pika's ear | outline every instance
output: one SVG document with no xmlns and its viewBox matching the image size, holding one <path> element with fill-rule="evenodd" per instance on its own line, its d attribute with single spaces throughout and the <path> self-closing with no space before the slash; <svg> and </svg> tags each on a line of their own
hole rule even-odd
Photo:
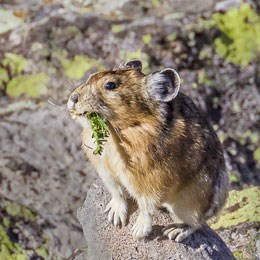
<svg viewBox="0 0 260 260">
<path fill-rule="evenodd" d="M 141 61 L 136 59 L 137 60 L 132 60 L 126 63 L 120 64 L 119 67 L 120 69 L 124 69 L 131 68 L 136 69 L 140 71 L 142 71 L 142 63 Z"/>
<path fill-rule="evenodd" d="M 151 74 L 147 77 L 147 85 L 149 94 L 156 100 L 159 101 L 164 102 L 168 102 L 172 100 L 177 96 L 180 86 L 180 78 L 177 72 L 173 69 L 169 68 L 166 68 L 158 72 L 155 72 Z"/>
</svg>

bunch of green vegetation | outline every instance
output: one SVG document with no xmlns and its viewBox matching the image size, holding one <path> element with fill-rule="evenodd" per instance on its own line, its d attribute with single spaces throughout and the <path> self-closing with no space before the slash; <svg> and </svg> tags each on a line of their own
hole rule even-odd
<svg viewBox="0 0 260 260">
<path fill-rule="evenodd" d="M 18 97 L 24 95 L 24 96 L 36 98 L 46 93 L 47 90 L 46 85 L 48 81 L 48 76 L 44 73 L 38 73 L 31 75 L 25 74 L 25 70 L 28 65 L 28 60 L 22 56 L 17 54 L 11 53 L 5 53 L 4 57 L 0 63 L 0 89 L 4 91 L 8 95 L 12 97 Z"/>
<path fill-rule="evenodd" d="M 93 153 L 96 155 L 97 154 L 101 155 L 103 151 L 103 145 L 110 133 L 105 119 L 101 116 L 99 114 L 93 113 L 87 113 L 86 116 L 90 122 L 91 123 L 92 133 L 92 138 L 94 138 L 96 143 L 96 147 Z"/>
<path fill-rule="evenodd" d="M 217 53 L 228 61 L 242 66 L 247 66 L 253 59 L 259 55 L 260 51 L 260 16 L 251 8 L 249 4 L 242 4 L 239 9 L 232 9 L 223 14 L 221 13 L 217 13 L 213 15 L 213 23 L 210 25 L 215 25 L 221 30 L 222 34 L 220 37 L 215 40 L 215 45 Z"/>
</svg>

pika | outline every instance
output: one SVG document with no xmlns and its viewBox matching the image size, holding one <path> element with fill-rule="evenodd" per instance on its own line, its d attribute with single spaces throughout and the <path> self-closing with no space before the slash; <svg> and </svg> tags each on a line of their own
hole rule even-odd
<svg viewBox="0 0 260 260">
<path fill-rule="evenodd" d="M 115 69 L 92 74 L 85 83 L 79 85 L 72 93 L 67 104 L 68 109 L 72 112 L 73 116 L 83 127 L 82 138 L 83 146 L 86 154 L 112 196 L 105 210 L 108 214 L 108 220 L 116 226 L 126 224 L 128 208 L 126 199 L 129 195 L 137 202 L 139 213 L 135 223 L 132 228 L 133 236 L 139 239 L 148 236 L 152 229 L 152 216 L 156 209 L 164 207 L 171 213 L 176 215 L 181 222 L 165 228 L 164 233 L 170 239 L 180 242 L 206 223 L 207 219 L 217 214 L 224 204 L 227 196 L 228 188 L 228 178 L 222 148 L 215 132 L 203 114 L 195 105 L 189 97 L 179 91 L 180 85 L 180 77 L 174 69 L 168 68 L 146 75 L 142 73 L 142 63 L 138 60 L 132 60 Z M 110 135 L 104 145 L 102 155 L 94 154 L 89 147 L 95 147 L 95 142 L 92 136 L 91 125 L 84 113 L 97 113 L 107 120 Z"/>
</svg>

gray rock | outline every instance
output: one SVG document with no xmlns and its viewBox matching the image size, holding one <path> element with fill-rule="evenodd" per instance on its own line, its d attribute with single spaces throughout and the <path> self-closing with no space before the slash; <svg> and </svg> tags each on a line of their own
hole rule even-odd
<svg viewBox="0 0 260 260">
<path fill-rule="evenodd" d="M 239 7 L 241 3 L 241 1 L 239 0 L 227 0 L 223 1 L 216 3 L 215 8 L 216 11 L 226 11 L 232 8 L 239 8 Z"/>
<path fill-rule="evenodd" d="M 104 213 L 105 207 L 111 197 L 104 187 L 101 180 L 97 180 L 91 187 L 89 191 L 86 199 L 82 207 L 78 209 L 78 218 L 83 228 L 85 238 L 87 243 L 88 251 L 87 260 L 103 260 L 112 259 L 116 260 L 133 259 L 142 259 L 157 260 L 172 259 L 176 260 L 183 259 L 187 260 L 214 259 L 222 259 L 224 260 L 235 259 L 230 251 L 218 235 L 207 226 L 202 229 L 197 231 L 192 235 L 181 243 L 177 243 L 169 240 L 161 234 L 162 228 L 174 222 L 167 213 L 160 210 L 155 215 L 153 221 L 153 233 L 144 241 L 138 241 L 132 238 L 131 228 L 137 216 L 137 207 L 133 201 L 129 201 L 129 221 L 126 227 L 117 228 L 108 223 L 106 214 Z"/>
<path fill-rule="evenodd" d="M 82 195 L 86 193 L 90 184 L 93 180 L 93 171 L 90 165 L 87 161 L 81 148 L 81 142 L 80 138 L 81 128 L 59 109 L 51 107 L 35 108 L 32 104 L 28 109 L 18 110 L 7 116 L 0 119 L 0 145 L 1 149 L 0 162 L 0 185 L 1 195 L 11 200 L 19 203 L 32 209 L 40 215 L 45 222 L 44 232 L 49 241 L 49 249 L 51 254 L 57 254 L 63 257 L 69 257 L 76 248 L 80 248 L 85 244 L 81 228 L 76 218 L 75 214 L 76 208 L 82 204 Z M 0 104 L 3 109 L 7 107 Z"/>
</svg>

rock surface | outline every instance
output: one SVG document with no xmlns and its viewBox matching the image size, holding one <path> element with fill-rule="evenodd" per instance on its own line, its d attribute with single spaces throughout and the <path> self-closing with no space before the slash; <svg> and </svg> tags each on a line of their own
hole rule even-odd
<svg viewBox="0 0 260 260">
<path fill-rule="evenodd" d="M 169 224 L 173 223 L 169 215 L 163 211 L 158 211 L 155 215 L 153 221 L 153 233 L 144 241 L 137 241 L 132 238 L 131 228 L 137 216 L 137 206 L 131 201 L 129 201 L 129 209 L 130 215 L 128 225 L 120 229 L 112 226 L 107 220 L 106 214 L 104 213 L 105 207 L 111 197 L 102 184 L 101 180 L 97 180 L 90 188 L 86 199 L 82 207 L 78 209 L 78 218 L 82 226 L 87 244 L 88 250 L 87 260 L 128 259 L 142 259 L 157 260 L 172 259 L 176 260 L 183 259 L 187 260 L 214 259 L 222 259 L 224 260 L 235 259 L 225 244 L 217 234 L 208 227 L 206 227 L 196 232 L 181 243 L 177 243 L 169 240 L 161 234 L 162 228 Z"/>
<path fill-rule="evenodd" d="M 13 113 L 7 117 L 1 117 L 0 124 L 0 145 L 1 149 L 0 164 L 0 187 L 1 195 L 12 201 L 17 201 L 23 205 L 32 209 L 44 219 L 44 228 L 41 232 L 45 232 L 49 242 L 50 255 L 62 255 L 62 257 L 69 257 L 76 248 L 81 248 L 84 244 L 84 240 L 80 225 L 76 220 L 75 211 L 82 203 L 84 195 L 93 179 L 93 171 L 90 165 L 87 161 L 81 148 L 80 133 L 81 129 L 79 125 L 73 123 L 71 119 L 60 110 L 48 106 L 40 109 L 18 111 Z M 8 107 L 1 103 L 2 107 Z"/>
</svg>

